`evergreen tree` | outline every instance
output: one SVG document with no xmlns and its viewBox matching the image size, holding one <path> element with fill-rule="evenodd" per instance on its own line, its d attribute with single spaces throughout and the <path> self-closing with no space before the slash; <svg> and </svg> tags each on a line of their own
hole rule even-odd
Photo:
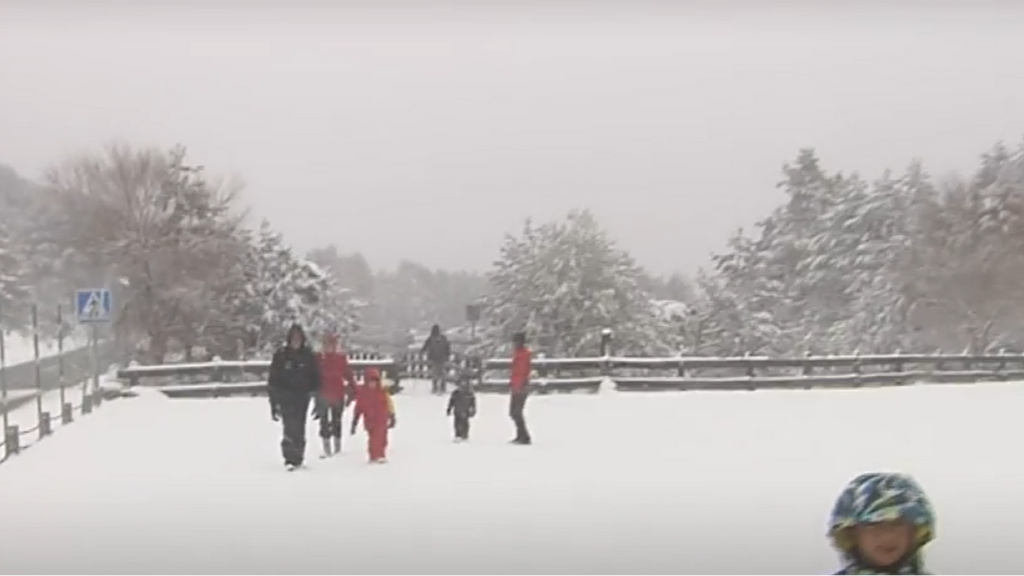
<svg viewBox="0 0 1024 576">
<path fill-rule="evenodd" d="M 507 236 L 490 276 L 492 291 L 485 301 L 485 315 L 492 330 L 491 337 L 496 346 L 506 342 L 513 332 L 525 330 L 537 348 L 552 356 L 580 356 L 598 354 L 602 329 L 613 329 L 617 353 L 662 354 L 668 350 L 649 296 L 642 287 L 643 271 L 628 253 L 616 247 L 588 211 L 571 212 L 563 222 L 554 222 L 535 227 L 528 220 L 520 237 Z"/>
</svg>

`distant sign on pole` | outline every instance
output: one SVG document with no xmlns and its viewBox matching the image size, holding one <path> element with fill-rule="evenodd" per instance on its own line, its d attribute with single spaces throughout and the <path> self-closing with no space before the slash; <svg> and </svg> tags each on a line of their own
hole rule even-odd
<svg viewBox="0 0 1024 576">
<path fill-rule="evenodd" d="M 110 291 L 106 289 L 82 289 L 76 291 L 75 306 L 77 321 L 81 324 L 99 324 L 112 322 L 112 296 Z"/>
<path fill-rule="evenodd" d="M 466 306 L 466 321 L 474 324 L 480 321 L 481 314 L 481 308 L 479 304 L 471 304 Z"/>
</svg>

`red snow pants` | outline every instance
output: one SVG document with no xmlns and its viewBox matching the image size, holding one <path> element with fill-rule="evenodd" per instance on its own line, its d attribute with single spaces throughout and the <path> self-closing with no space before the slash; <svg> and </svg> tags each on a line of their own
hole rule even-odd
<svg viewBox="0 0 1024 576">
<path fill-rule="evenodd" d="M 366 429 L 368 437 L 368 451 L 370 460 L 378 460 L 386 457 L 386 451 L 388 444 L 388 423 L 385 419 L 383 422 L 378 422 L 368 423 Z"/>
</svg>

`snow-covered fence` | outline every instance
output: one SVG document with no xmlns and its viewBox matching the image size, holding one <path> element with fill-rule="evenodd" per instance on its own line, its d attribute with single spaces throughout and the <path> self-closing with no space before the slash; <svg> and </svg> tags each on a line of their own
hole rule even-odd
<svg viewBox="0 0 1024 576">
<path fill-rule="evenodd" d="M 534 386 L 539 393 L 584 391 L 597 392 L 607 380 L 619 391 L 726 390 L 835 388 L 908 384 L 916 382 L 951 383 L 1024 379 L 1024 354 L 975 355 L 917 354 L 814 356 L 794 358 L 748 357 L 724 358 L 700 357 L 649 358 L 608 356 L 581 358 L 533 358 Z M 198 395 L 262 394 L 269 360 L 255 360 L 159 366 L 132 366 L 118 371 L 119 377 L 134 386 L 141 382 L 175 384 L 160 387 L 171 395 L 189 395 L 187 389 Z M 474 368 L 477 390 L 499 392 L 507 389 L 509 358 L 489 359 L 453 358 L 451 373 L 460 368 Z M 421 369 L 407 359 L 364 359 L 352 361 L 357 370 L 370 366 L 382 368 L 396 381 L 405 378 L 422 378 Z M 200 377 L 208 383 L 199 385 L 179 384 L 182 380 Z"/>
<path fill-rule="evenodd" d="M 106 390 L 93 384 L 94 370 L 90 348 L 84 347 L 26 362 L 0 367 L 0 387 L 5 391 L 0 400 L 0 432 L 0 463 L 36 441 L 50 435 L 56 429 L 72 423 L 76 416 L 89 413 L 106 399 L 117 397 L 116 391 Z M 111 365 L 117 349 L 113 342 L 103 341 L 97 345 L 96 367 L 101 373 Z"/>
<path fill-rule="evenodd" d="M 265 393 L 265 383 L 269 370 L 271 360 L 224 361 L 215 359 L 211 362 L 144 366 L 132 365 L 117 371 L 117 377 L 131 387 L 140 385 L 153 385 L 170 397 L 211 397 L 245 395 L 260 395 Z M 379 369 L 394 383 L 393 390 L 400 391 L 398 384 L 400 378 L 399 363 L 394 360 L 371 353 L 360 353 L 350 358 L 350 364 L 357 379 L 362 380 L 364 370 L 371 367 Z"/>
<path fill-rule="evenodd" d="M 920 382 L 943 383 L 967 383 L 981 381 L 1024 379 L 1024 355 L 911 354 L 809 356 L 803 357 L 737 357 L 733 358 L 693 357 L 656 358 L 604 357 L 561 359 L 535 358 L 532 364 L 541 388 L 583 387 L 577 382 L 590 372 L 590 385 L 596 389 L 595 381 L 608 379 L 621 391 L 715 390 L 798 389 L 898 385 Z M 511 363 L 507 358 L 486 361 L 486 369 L 506 371 Z M 494 379 L 486 378 L 480 383 L 483 388 L 505 388 L 507 377 Z M 564 372 L 572 372 L 574 377 L 564 378 Z"/>
</svg>

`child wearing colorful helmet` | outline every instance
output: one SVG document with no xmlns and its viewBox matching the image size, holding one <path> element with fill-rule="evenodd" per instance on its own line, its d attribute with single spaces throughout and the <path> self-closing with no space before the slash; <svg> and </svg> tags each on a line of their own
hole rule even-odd
<svg viewBox="0 0 1024 576">
<path fill-rule="evenodd" d="M 835 574 L 924 574 L 922 548 L 935 537 L 935 520 L 931 505 L 921 487 L 909 476 L 892 473 L 867 473 L 859 476 L 849 483 L 838 498 L 831 515 L 828 535 L 833 545 L 841 554 L 845 567 Z"/>
</svg>

